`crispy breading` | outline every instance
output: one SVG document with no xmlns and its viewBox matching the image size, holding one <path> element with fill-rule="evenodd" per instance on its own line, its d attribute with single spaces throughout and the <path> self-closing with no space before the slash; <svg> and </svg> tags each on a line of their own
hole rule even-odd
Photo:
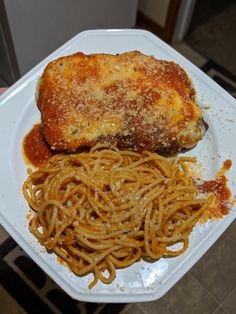
<svg viewBox="0 0 236 314">
<path fill-rule="evenodd" d="M 73 152 L 83 147 L 90 147 L 98 143 L 109 143 L 117 145 L 121 149 L 129 149 L 137 151 L 147 150 L 165 154 L 173 154 L 183 149 L 192 147 L 201 139 L 205 132 L 201 109 L 197 105 L 195 99 L 195 91 L 191 81 L 185 71 L 174 62 L 158 60 L 152 56 L 147 56 L 137 51 L 113 55 L 104 53 L 87 55 L 81 52 L 60 58 L 49 63 L 39 81 L 36 99 L 39 110 L 40 108 L 43 127 L 43 133 L 46 140 L 52 148 L 61 151 Z"/>
</svg>

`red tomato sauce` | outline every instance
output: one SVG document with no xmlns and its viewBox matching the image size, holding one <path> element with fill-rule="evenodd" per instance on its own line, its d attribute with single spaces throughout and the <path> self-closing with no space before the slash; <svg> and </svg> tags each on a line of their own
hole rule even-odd
<svg viewBox="0 0 236 314">
<path fill-rule="evenodd" d="M 220 210 L 223 215 L 228 214 L 228 208 L 227 204 L 229 203 L 229 198 L 230 200 L 231 193 L 228 187 L 226 186 L 227 180 L 225 176 L 220 176 L 222 177 L 219 177 L 214 180 L 207 181 L 200 185 L 199 187 L 202 192 L 206 193 L 213 192 L 216 196 L 219 201 L 220 206 Z"/>
<path fill-rule="evenodd" d="M 46 142 L 43 136 L 42 131 L 42 125 L 40 124 L 35 124 L 31 130 L 25 137 L 23 141 L 23 150 L 26 161 L 34 166 L 38 167 L 46 163 L 55 153 L 55 152 L 51 150 L 49 145 Z"/>
<path fill-rule="evenodd" d="M 198 185 L 199 188 L 201 192 L 205 193 L 209 193 L 211 192 L 215 194 L 217 198 L 219 207 L 217 205 L 217 208 L 212 208 L 211 213 L 215 216 L 220 216 L 228 214 L 231 195 L 231 193 L 228 187 L 227 186 L 227 179 L 224 174 L 227 170 L 229 170 L 232 164 L 232 160 L 226 160 L 223 165 L 219 172 L 219 176 L 216 179 L 203 182 L 203 183 Z"/>
</svg>

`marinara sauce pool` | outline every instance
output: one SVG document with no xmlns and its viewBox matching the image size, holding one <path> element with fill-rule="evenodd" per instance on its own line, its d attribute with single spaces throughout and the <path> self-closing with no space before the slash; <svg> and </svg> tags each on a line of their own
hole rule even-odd
<svg viewBox="0 0 236 314">
<path fill-rule="evenodd" d="M 25 137 L 23 141 L 23 151 L 26 162 L 31 164 L 36 167 L 42 166 L 44 164 L 55 154 L 55 152 L 51 150 L 50 146 L 47 144 L 43 136 L 42 131 L 42 126 L 39 122 L 39 124 L 35 124 L 31 130 Z"/>
</svg>

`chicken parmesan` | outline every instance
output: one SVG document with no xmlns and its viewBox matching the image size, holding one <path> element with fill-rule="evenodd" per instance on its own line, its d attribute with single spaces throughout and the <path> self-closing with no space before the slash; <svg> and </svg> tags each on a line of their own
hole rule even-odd
<svg viewBox="0 0 236 314">
<path fill-rule="evenodd" d="M 173 154 L 196 145 L 203 136 L 206 130 L 206 125 L 203 120 L 202 111 L 196 102 L 196 94 L 192 83 L 186 72 L 176 63 L 169 61 L 159 60 L 152 56 L 145 55 L 138 51 L 133 51 L 115 55 L 100 53 L 87 55 L 80 52 L 54 60 L 48 64 L 39 80 L 36 95 L 36 101 L 41 114 L 43 136 L 52 149 L 59 151 L 75 152 L 84 147 L 91 147 L 100 143 L 107 143 L 115 145 L 119 148 L 137 151 L 155 151 L 163 155 Z"/>
</svg>

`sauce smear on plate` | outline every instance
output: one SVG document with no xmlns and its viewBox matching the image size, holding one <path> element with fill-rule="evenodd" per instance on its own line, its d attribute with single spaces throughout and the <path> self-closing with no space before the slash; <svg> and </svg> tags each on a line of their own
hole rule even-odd
<svg viewBox="0 0 236 314">
<path fill-rule="evenodd" d="M 232 161 L 230 160 L 226 160 L 223 164 L 223 165 L 219 171 L 217 176 L 214 180 L 204 181 L 202 184 L 198 185 L 199 189 L 204 193 L 208 193 L 211 192 L 215 194 L 217 198 L 217 203 L 216 205 L 211 207 L 211 215 L 213 215 L 213 217 L 221 217 L 229 213 L 229 209 L 231 193 L 230 189 L 227 186 L 227 179 L 225 175 L 224 174 L 230 169 L 232 165 Z"/>
<path fill-rule="evenodd" d="M 23 151 L 27 161 L 31 164 L 36 167 L 38 167 L 42 165 L 48 161 L 48 160 L 56 153 L 51 150 L 49 146 L 46 142 L 43 136 L 42 131 L 42 127 L 40 123 L 39 124 L 35 124 L 31 130 L 25 137 L 23 143 Z"/>
</svg>

